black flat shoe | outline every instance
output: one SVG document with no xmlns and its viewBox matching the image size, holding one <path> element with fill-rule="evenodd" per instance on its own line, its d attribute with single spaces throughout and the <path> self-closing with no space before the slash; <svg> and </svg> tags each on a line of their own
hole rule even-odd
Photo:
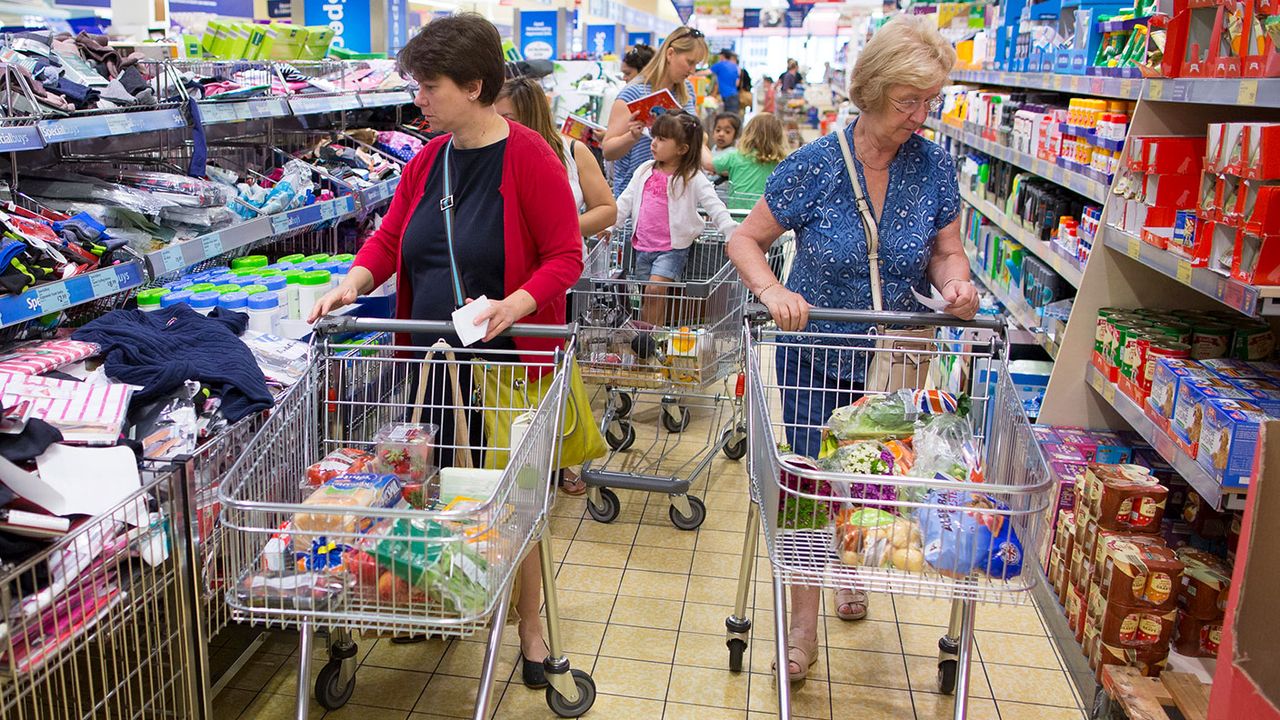
<svg viewBox="0 0 1280 720">
<path fill-rule="evenodd" d="M 531 661 L 525 658 L 522 652 L 520 656 L 522 671 L 522 679 L 525 686 L 531 689 L 541 689 L 547 687 L 549 684 L 546 678 L 545 670 L 543 662 L 539 661 Z"/>
</svg>

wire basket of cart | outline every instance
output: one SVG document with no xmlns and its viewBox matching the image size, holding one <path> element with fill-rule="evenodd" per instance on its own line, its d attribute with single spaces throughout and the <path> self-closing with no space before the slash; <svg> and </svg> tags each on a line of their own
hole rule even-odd
<svg viewBox="0 0 1280 720">
<path fill-rule="evenodd" d="M 809 332 L 788 333 L 746 322 L 748 466 L 752 493 L 734 614 L 726 620 L 730 670 L 740 671 L 752 623 L 746 607 L 760 522 L 772 570 L 780 713 L 790 718 L 785 587 L 795 585 L 899 594 L 952 600 L 949 629 L 939 642 L 938 679 L 941 692 L 957 694 L 955 717 L 965 717 L 976 602 L 1015 604 L 1028 601 L 1046 529 L 1051 483 L 1019 395 L 1009 373 L 997 324 L 987 320 L 966 322 L 945 315 L 814 309 Z M 863 391 L 853 378 L 871 378 Z M 793 442 L 810 456 L 790 452 Z"/>
<path fill-rule="evenodd" d="M 604 387 L 607 401 L 600 425 L 611 451 L 601 460 L 583 464 L 581 476 L 589 488 L 588 512 L 599 522 L 610 522 L 617 518 L 622 506 L 612 487 L 662 493 L 671 497 L 670 518 L 678 528 L 692 530 L 701 525 L 706 513 L 701 499 L 688 495 L 689 488 L 708 468 L 717 450 L 736 460 L 746 453 L 746 438 L 737 388 L 742 356 L 740 320 L 747 292 L 724 252 L 724 240 L 718 233 L 695 240 L 681 281 L 661 282 L 628 278 L 632 252 L 629 231 L 625 228 L 598 244 L 588 256 L 584 276 L 573 288 L 571 318 L 578 324 L 577 359 L 584 381 Z M 682 437 L 694 412 L 710 416 L 706 432 L 689 438 Z M 637 418 L 656 410 L 654 433 L 637 433 Z"/>
<path fill-rule="evenodd" d="M 16 720 L 84 720 L 109 717 L 197 717 L 198 682 L 193 656 L 196 639 L 190 612 L 189 582 L 183 570 L 184 539 L 176 522 L 182 515 L 183 474 L 174 466 L 148 462 L 142 468 L 140 488 L 101 513 L 77 523 L 66 533 L 19 562 L 0 566 L 0 717 Z"/>
<path fill-rule="evenodd" d="M 300 677 L 308 678 L 315 627 L 329 627 L 329 661 L 315 678 L 315 698 L 329 710 L 344 705 L 354 689 L 356 648 L 351 631 L 465 637 L 487 628 L 488 640 L 474 717 L 486 717 L 512 584 L 523 557 L 539 539 L 548 625 L 547 704 L 562 717 L 578 717 L 594 703 L 595 688 L 587 672 L 572 670 L 562 653 L 546 514 L 552 493 L 551 474 L 557 465 L 568 359 L 574 344 L 567 327 L 515 325 L 514 335 L 567 339 L 565 348 L 541 352 L 427 347 L 395 343 L 353 355 L 335 335 L 360 331 L 408 333 L 415 337 L 451 335 L 452 323 L 332 318 L 318 326 L 311 364 L 299 390 L 288 394 L 219 487 L 226 555 L 236 579 L 225 595 L 236 620 L 300 630 Z M 315 471 L 317 461 L 345 457 L 353 465 L 339 474 Z M 311 695 L 307 684 L 299 682 L 298 715 L 305 718 Z"/>
</svg>

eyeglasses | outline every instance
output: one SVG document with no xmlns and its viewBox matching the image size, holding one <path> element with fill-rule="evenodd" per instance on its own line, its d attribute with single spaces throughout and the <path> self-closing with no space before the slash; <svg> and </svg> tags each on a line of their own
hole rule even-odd
<svg viewBox="0 0 1280 720">
<path fill-rule="evenodd" d="M 939 110 L 943 104 L 943 99 L 940 94 L 931 98 L 922 100 L 918 99 L 898 100 L 900 99 L 890 97 L 889 99 L 898 111 L 906 115 L 914 114 L 922 105 L 926 105 L 930 112 Z"/>
</svg>

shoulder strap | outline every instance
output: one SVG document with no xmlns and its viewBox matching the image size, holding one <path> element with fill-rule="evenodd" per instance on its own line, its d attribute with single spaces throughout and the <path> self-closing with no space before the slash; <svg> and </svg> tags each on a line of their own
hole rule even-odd
<svg viewBox="0 0 1280 720">
<path fill-rule="evenodd" d="M 443 196 L 440 202 L 440 207 L 443 214 L 448 248 L 452 283 L 456 308 L 461 309 L 465 302 L 465 293 L 463 289 L 462 280 L 456 259 L 454 244 L 454 207 L 455 201 L 452 188 L 451 167 L 450 163 L 452 142 L 446 144 L 443 154 Z"/>
<path fill-rule="evenodd" d="M 848 175 L 853 189 L 856 207 L 862 221 L 868 244 L 868 260 L 870 268 L 870 276 L 873 310 L 878 312 L 883 310 L 882 303 L 882 294 L 878 252 L 878 228 L 872 213 L 870 205 L 865 196 L 858 178 L 848 141 L 843 128 L 836 132 Z"/>
</svg>

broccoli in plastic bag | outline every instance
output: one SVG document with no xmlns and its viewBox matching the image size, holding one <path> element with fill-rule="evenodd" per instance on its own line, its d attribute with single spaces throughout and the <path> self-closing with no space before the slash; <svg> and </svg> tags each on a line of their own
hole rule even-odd
<svg viewBox="0 0 1280 720">
<path fill-rule="evenodd" d="M 1011 516 L 992 511 L 1008 511 L 1009 507 L 987 494 L 957 490 L 935 490 L 928 492 L 924 500 L 930 507 L 920 507 L 915 514 L 922 534 L 925 562 L 942 574 L 954 577 L 964 577 L 976 571 L 998 579 L 1014 578 L 1022 572 L 1023 546 L 1012 528 Z"/>
<path fill-rule="evenodd" d="M 982 482 L 984 478 L 983 464 L 978 450 L 979 444 L 972 431 L 971 423 L 965 418 L 954 414 L 939 414 L 918 422 L 913 444 L 916 454 L 916 461 L 909 474 L 916 477 L 974 482 Z"/>
<path fill-rule="evenodd" d="M 954 413 L 961 409 L 961 404 L 950 394 L 934 390 L 915 390 L 903 389 L 888 394 L 866 395 L 851 405 L 838 408 L 833 411 L 828 421 L 828 436 L 836 441 L 875 439 L 880 440 L 908 438 L 914 433 L 917 420 L 923 416 L 944 413 Z"/>
<path fill-rule="evenodd" d="M 488 604 L 488 562 L 484 557 L 462 542 L 449 541 L 455 534 L 434 521 L 415 519 L 398 519 L 371 553 L 381 567 L 387 569 L 414 588 L 425 591 L 431 598 L 439 598 L 446 610 L 466 616 L 482 612 Z"/>
</svg>

